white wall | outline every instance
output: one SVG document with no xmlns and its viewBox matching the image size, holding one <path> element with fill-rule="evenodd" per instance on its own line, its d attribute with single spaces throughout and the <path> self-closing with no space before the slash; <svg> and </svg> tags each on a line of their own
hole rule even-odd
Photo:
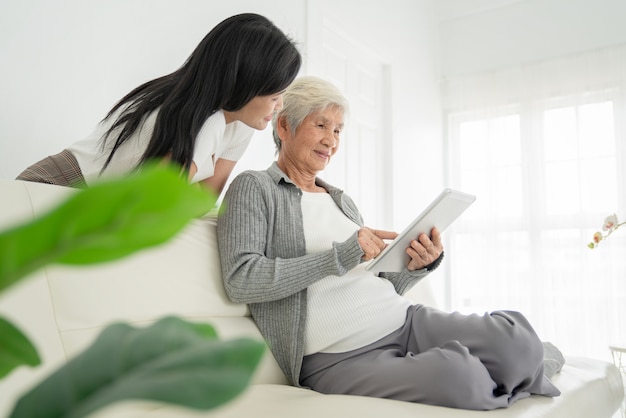
<svg viewBox="0 0 626 418">
<path fill-rule="evenodd" d="M 433 12 L 431 0 L 401 0 L 379 1 L 345 0 L 317 0 L 309 2 L 311 17 L 332 22 L 343 35 L 364 51 L 375 56 L 374 60 L 383 62 L 388 69 L 388 94 L 391 98 L 389 106 L 382 110 L 388 114 L 387 134 L 382 138 L 391 138 L 389 149 L 383 149 L 380 158 L 388 159 L 384 164 L 388 169 L 379 175 L 379 179 L 388 190 L 383 196 L 391 211 L 385 211 L 385 219 L 379 224 L 369 226 L 385 228 L 400 229 L 438 193 L 443 182 L 441 116 L 438 81 L 439 67 L 437 36 L 437 22 Z M 345 140 L 342 152 L 346 152 L 350 138 Z M 316 35 L 309 29 L 311 43 L 315 41 Z M 357 119 L 355 115 L 350 115 L 348 126 Z M 316 65 L 311 57 L 311 67 L 316 69 Z M 359 158 L 357 154 L 347 158 Z"/>
<path fill-rule="evenodd" d="M 439 65 L 437 29 L 431 2 L 426 0 L 386 1 L 342 1 L 324 0 L 332 5 L 341 17 L 340 22 L 349 22 L 358 35 L 365 38 L 365 42 L 387 59 L 391 69 L 391 83 L 392 107 L 391 111 L 392 165 L 393 174 L 389 186 L 393 188 L 393 219 L 392 226 L 396 229 L 401 229 L 439 193 L 443 183 L 441 113 L 439 86 Z"/>
<path fill-rule="evenodd" d="M 391 109 L 393 116 L 391 127 L 394 139 L 393 148 L 394 227 L 402 228 L 429 204 L 441 190 L 444 185 L 442 116 L 440 94 L 440 46 L 438 42 L 436 21 L 432 18 L 433 14 L 430 2 L 421 1 L 418 11 L 411 13 L 404 13 L 401 9 L 393 21 L 389 21 L 386 31 L 392 36 L 379 47 L 392 52 L 398 57 L 411 57 L 411 60 L 399 61 L 392 76 L 394 102 Z M 389 2 L 381 1 L 382 7 L 390 7 Z M 383 16 L 387 13 L 382 9 L 379 16 Z"/>
<path fill-rule="evenodd" d="M 626 43 L 626 0 L 525 0 L 515 2 L 503 7 L 444 21 L 440 26 L 442 61 L 442 73 L 447 77 L 476 73 L 527 64 L 597 49 Z"/>
</svg>

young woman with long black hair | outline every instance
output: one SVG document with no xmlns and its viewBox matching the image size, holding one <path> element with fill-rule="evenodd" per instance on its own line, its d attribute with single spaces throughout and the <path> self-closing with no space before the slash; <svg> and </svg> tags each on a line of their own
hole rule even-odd
<svg viewBox="0 0 626 418">
<path fill-rule="evenodd" d="M 248 13 L 233 16 L 221 22 L 208 33 L 180 68 L 172 73 L 147 82 L 134 89 L 118 102 L 89 136 L 69 147 L 59 154 L 47 157 L 25 170 L 16 179 L 77 187 L 85 187 L 102 177 L 130 172 L 150 160 L 169 160 L 181 166 L 191 182 L 201 182 L 217 193 L 221 192 L 236 163 L 244 153 L 255 130 L 263 130 L 271 121 L 274 113 L 282 108 L 282 93 L 298 74 L 301 64 L 301 57 L 293 41 L 264 16 Z"/>
</svg>

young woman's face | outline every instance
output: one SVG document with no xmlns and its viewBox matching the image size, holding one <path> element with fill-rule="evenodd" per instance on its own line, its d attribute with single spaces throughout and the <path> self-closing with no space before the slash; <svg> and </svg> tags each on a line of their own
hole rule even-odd
<svg viewBox="0 0 626 418">
<path fill-rule="evenodd" d="M 231 112 L 224 111 L 226 118 L 226 122 L 229 123 L 238 120 L 250 127 L 259 130 L 264 130 L 272 120 L 274 113 L 279 111 L 283 105 L 283 92 L 265 96 L 257 96 L 250 100 L 244 107 L 237 111 Z"/>
</svg>

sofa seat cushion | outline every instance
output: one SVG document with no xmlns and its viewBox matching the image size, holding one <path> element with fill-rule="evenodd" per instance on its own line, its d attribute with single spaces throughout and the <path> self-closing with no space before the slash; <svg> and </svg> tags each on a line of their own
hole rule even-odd
<svg viewBox="0 0 626 418">
<path fill-rule="evenodd" d="M 623 392 L 619 372 L 608 363 L 598 360 L 579 358 L 568 358 L 563 370 L 553 380 L 563 391 L 563 396 L 552 398 L 535 395 L 517 402 L 508 408 L 486 412 L 454 409 L 392 400 L 342 395 L 323 395 L 310 390 L 282 385 L 264 384 L 250 386 L 246 392 L 232 402 L 212 411 L 197 411 L 145 402 L 126 402 L 98 412 L 94 418 L 124 418 L 129 417 L 163 418 L 175 416 L 179 418 L 205 417 L 222 418 L 238 418 L 248 416 L 259 418 L 294 417 L 305 418 L 334 417 L 345 417 L 378 418 L 382 417 L 407 418 L 423 417 L 434 418 L 484 417 L 495 418 L 549 418 L 594 417 L 609 416 L 620 404 Z"/>
</svg>

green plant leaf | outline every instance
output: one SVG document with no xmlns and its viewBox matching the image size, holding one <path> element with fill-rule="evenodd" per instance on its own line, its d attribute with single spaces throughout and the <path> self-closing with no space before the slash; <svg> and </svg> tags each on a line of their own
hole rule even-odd
<svg viewBox="0 0 626 418">
<path fill-rule="evenodd" d="M 25 335 L 11 323 L 2 317 L 0 317 L 0 378 L 6 377 L 14 368 L 22 365 L 37 366 L 41 361 L 36 349 Z"/>
<path fill-rule="evenodd" d="M 192 324 L 173 317 L 166 317 L 149 327 L 138 329 L 125 324 L 115 324 L 106 328 L 91 346 L 20 399 L 10 418 L 68 417 L 83 417 L 103 407 L 121 400 L 141 399 L 165 402 L 198 409 L 209 409 L 231 400 L 245 389 L 265 350 L 265 343 L 250 339 L 218 340 L 211 326 Z"/>
<path fill-rule="evenodd" d="M 142 170 L 119 179 L 100 183 L 78 192 L 44 216 L 0 234 L 0 291 L 26 275 L 50 263 L 83 264 L 106 262 L 120 258 L 141 249 L 163 243 L 180 231 L 191 219 L 204 215 L 214 207 L 217 197 L 206 189 L 188 183 L 175 168 L 163 165 L 147 164 Z"/>
</svg>

